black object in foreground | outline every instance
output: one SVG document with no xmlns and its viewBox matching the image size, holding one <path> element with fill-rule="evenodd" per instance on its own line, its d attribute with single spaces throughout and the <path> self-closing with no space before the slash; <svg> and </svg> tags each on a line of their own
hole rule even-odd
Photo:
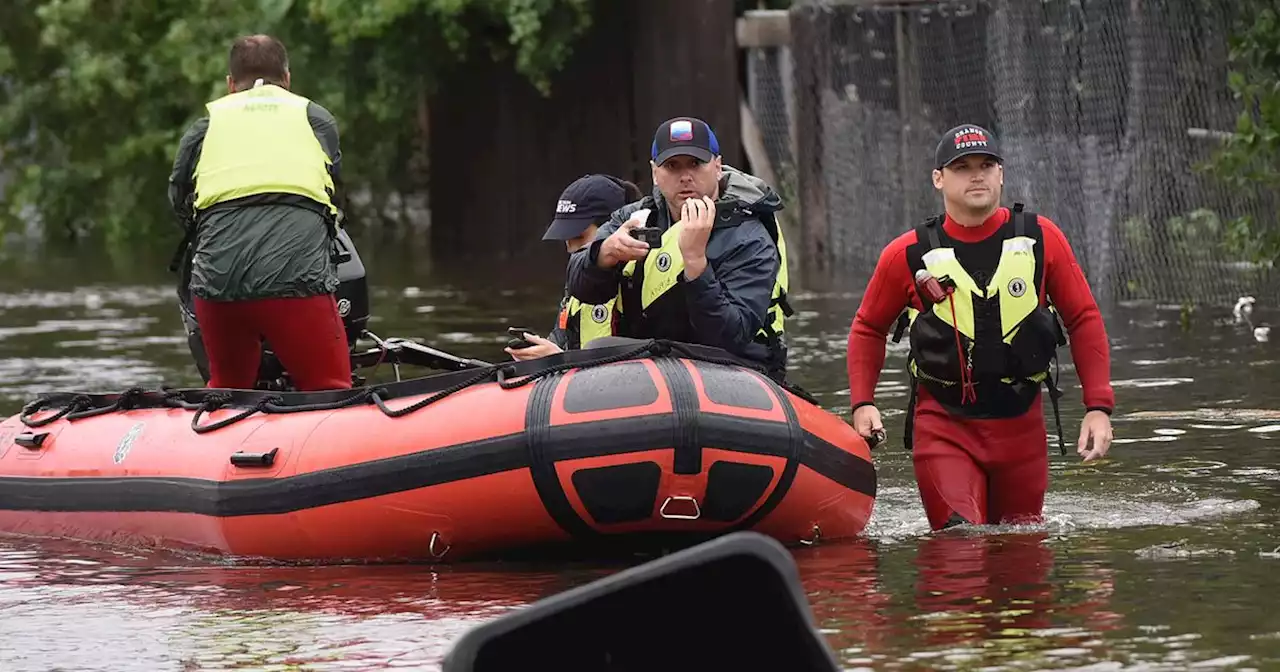
<svg viewBox="0 0 1280 672">
<path fill-rule="evenodd" d="M 539 601 L 476 627 L 457 640 L 444 659 L 442 672 L 504 672 L 513 670 L 705 672 L 709 670 L 815 672 L 839 671 L 835 656 L 817 631 L 793 558 L 781 544 L 757 532 L 736 532 Z"/>
</svg>

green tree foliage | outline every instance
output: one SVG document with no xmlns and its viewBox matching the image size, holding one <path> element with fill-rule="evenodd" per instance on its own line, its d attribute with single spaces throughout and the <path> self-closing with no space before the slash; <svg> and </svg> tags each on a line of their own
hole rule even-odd
<svg viewBox="0 0 1280 672">
<path fill-rule="evenodd" d="M 1237 29 L 1231 38 L 1231 69 L 1228 84 L 1242 107 L 1234 134 L 1227 139 L 1211 165 L 1220 178 L 1245 194 L 1280 193 L 1280 14 L 1272 2 L 1250 2 L 1243 7 L 1245 11 Z M 1229 230 L 1229 240 L 1234 248 L 1258 261 L 1280 261 L 1280 224 L 1274 211 L 1263 220 L 1247 216 L 1233 222 Z"/>
<path fill-rule="evenodd" d="M 576 39 L 590 26 L 589 0 L 3 0 L 0 5 L 0 207 L 11 226 L 23 213 L 36 213 L 47 236 L 104 234 L 109 241 L 126 242 L 174 231 L 166 197 L 167 180 L 178 141 L 188 124 L 203 114 L 203 104 L 225 93 L 226 58 L 231 41 L 239 35 L 263 32 L 281 37 L 289 51 L 294 90 L 327 106 L 340 121 L 347 186 L 379 196 L 422 186 L 406 177 L 420 143 L 425 101 L 443 73 L 462 59 L 484 57 L 507 59 L 540 90 L 548 92 L 550 74 L 561 66 Z"/>
</svg>

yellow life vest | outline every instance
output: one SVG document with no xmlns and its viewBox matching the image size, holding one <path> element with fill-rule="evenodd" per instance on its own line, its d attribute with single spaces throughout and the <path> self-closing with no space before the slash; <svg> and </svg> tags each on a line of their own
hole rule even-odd
<svg viewBox="0 0 1280 672">
<path fill-rule="evenodd" d="M 614 331 L 614 307 L 616 300 L 612 299 L 603 304 L 586 304 L 569 295 L 565 308 L 562 312 L 561 329 L 567 329 L 572 324 L 577 327 L 577 345 L 570 344 L 570 347 L 583 348 L 593 341 L 603 337 L 612 336 Z"/>
<path fill-rule="evenodd" d="M 1054 310 L 1040 304 L 1040 283 L 1044 266 L 1043 239 L 1038 223 L 1028 227 L 1026 221 L 1036 222 L 1034 213 L 1023 213 L 1019 203 L 1000 232 L 1001 255 L 990 280 L 982 287 L 958 261 L 955 248 L 943 246 L 939 236 L 940 218 L 918 227 L 916 249 L 907 248 L 912 277 L 922 268 L 952 290 L 948 297 L 922 311 L 910 307 L 900 320 L 896 342 L 905 326 L 909 329 L 911 348 L 909 371 L 942 403 L 959 412 L 971 412 L 978 417 L 1010 417 L 1023 414 L 1036 399 L 1040 384 L 1046 382 L 1058 346 L 1066 343 Z M 981 381 L 1000 380 L 1001 386 L 982 388 Z M 979 394 L 989 397 L 979 405 Z"/>
<path fill-rule="evenodd" d="M 643 311 L 678 284 L 678 279 L 685 266 L 679 247 L 679 235 L 684 222 L 677 222 L 662 233 L 662 243 L 660 247 L 650 250 L 643 261 L 643 275 L 640 293 L 640 306 Z M 769 218 L 769 222 L 762 222 L 776 243 L 780 256 L 780 265 L 776 274 L 765 324 L 757 333 L 757 340 L 766 344 L 773 344 L 784 332 L 786 318 L 794 314 L 787 300 L 787 292 L 789 281 L 785 238 L 775 220 Z M 625 280 L 635 276 L 637 262 L 633 260 L 624 265 L 622 273 Z M 621 311 L 622 287 L 616 300 Z"/>
<path fill-rule="evenodd" d="M 334 183 L 329 169 L 332 163 L 315 134 L 308 118 L 308 99 L 275 85 L 260 85 L 251 89 L 230 94 L 207 104 L 209 123 L 194 174 L 194 208 L 197 213 L 218 204 L 249 196 L 268 194 L 292 196 L 294 201 L 310 202 L 336 216 L 338 210 L 332 199 Z"/>
</svg>

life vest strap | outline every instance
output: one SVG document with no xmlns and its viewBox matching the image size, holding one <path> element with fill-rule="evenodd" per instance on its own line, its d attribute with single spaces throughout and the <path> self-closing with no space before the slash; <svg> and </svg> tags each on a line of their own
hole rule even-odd
<svg viewBox="0 0 1280 672">
<path fill-rule="evenodd" d="M 775 307 L 780 307 L 785 317 L 791 317 L 796 313 L 788 301 L 786 290 L 780 290 L 779 295 L 771 300 L 769 306 L 771 308 Z"/>
<path fill-rule="evenodd" d="M 892 338 L 892 342 L 899 343 L 906 330 L 910 324 L 910 320 L 907 311 L 903 311 L 897 318 Z"/>
<path fill-rule="evenodd" d="M 1064 456 L 1067 455 L 1063 434 L 1059 405 L 1059 399 L 1063 396 L 1063 392 L 1058 387 L 1054 376 L 1046 375 L 1045 382 L 1048 391 L 1053 412 L 1060 450 L 1060 454 Z M 1056 353 L 1054 359 L 1055 370 L 1058 369 Z"/>
</svg>

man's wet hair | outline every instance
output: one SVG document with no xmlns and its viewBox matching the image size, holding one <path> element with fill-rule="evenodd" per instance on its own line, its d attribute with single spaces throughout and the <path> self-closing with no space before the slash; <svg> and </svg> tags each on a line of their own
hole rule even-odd
<svg viewBox="0 0 1280 672">
<path fill-rule="evenodd" d="M 283 86 L 288 68 L 288 58 L 285 46 L 277 39 L 267 35 L 251 35 L 236 39 L 232 45 L 229 57 L 229 73 L 237 88 L 248 88 L 258 79 L 263 79 L 264 83 Z"/>
</svg>

